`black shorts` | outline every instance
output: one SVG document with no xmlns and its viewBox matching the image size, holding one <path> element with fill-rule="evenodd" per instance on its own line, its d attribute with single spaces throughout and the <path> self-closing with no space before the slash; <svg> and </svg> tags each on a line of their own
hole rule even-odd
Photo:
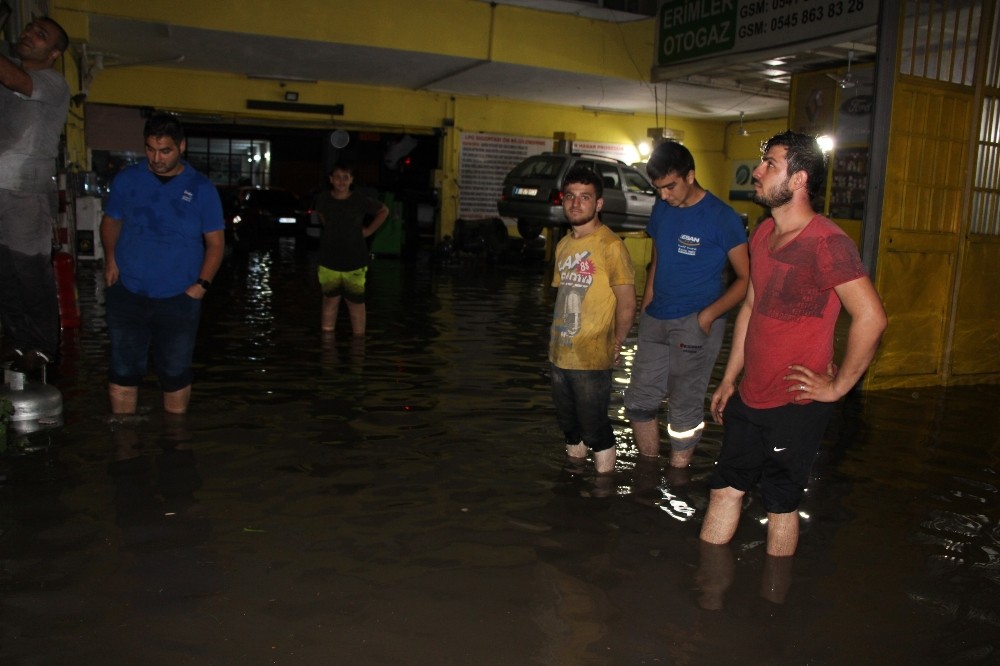
<svg viewBox="0 0 1000 666">
<path fill-rule="evenodd" d="M 726 405 L 723 417 L 725 428 L 720 457 L 709 482 L 711 489 L 731 487 L 747 493 L 759 480 L 765 509 L 768 513 L 788 513 L 797 509 L 810 476 L 810 472 L 834 408 L 834 403 L 811 402 L 803 405 L 791 404 L 769 409 L 756 409 L 745 406 L 738 393 L 734 393 Z"/>
</svg>

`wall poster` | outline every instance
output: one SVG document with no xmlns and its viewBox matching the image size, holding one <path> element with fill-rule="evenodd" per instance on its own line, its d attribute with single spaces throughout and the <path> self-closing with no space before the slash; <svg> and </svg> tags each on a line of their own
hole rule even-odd
<svg viewBox="0 0 1000 666">
<path fill-rule="evenodd" d="M 461 141 L 458 185 L 459 191 L 459 217 L 463 219 L 492 218 L 498 217 L 497 202 L 501 193 L 503 179 L 512 168 L 527 157 L 552 150 L 553 141 L 549 139 L 480 133 L 461 132 Z"/>
</svg>

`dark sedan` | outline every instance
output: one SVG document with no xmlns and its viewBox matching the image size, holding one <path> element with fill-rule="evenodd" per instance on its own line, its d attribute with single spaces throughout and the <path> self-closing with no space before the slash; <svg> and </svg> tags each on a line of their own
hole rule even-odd
<svg viewBox="0 0 1000 666">
<path fill-rule="evenodd" d="M 243 187 L 238 191 L 231 217 L 226 219 L 233 238 L 240 242 L 250 242 L 280 235 L 305 236 L 311 213 L 292 192 L 278 188 Z"/>
</svg>

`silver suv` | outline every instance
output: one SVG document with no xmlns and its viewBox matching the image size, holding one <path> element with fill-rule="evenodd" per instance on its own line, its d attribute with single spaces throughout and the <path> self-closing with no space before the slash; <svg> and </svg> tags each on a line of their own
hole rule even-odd
<svg viewBox="0 0 1000 666">
<path fill-rule="evenodd" d="M 544 227 L 556 227 L 566 224 L 562 208 L 562 188 L 564 175 L 573 167 L 586 167 L 602 178 L 604 204 L 600 215 L 602 222 L 615 231 L 636 230 L 645 229 L 656 198 L 656 190 L 641 172 L 620 161 L 598 155 L 556 153 L 547 152 L 524 159 L 505 177 L 498 209 L 500 216 L 516 219 L 518 232 L 525 239 L 536 239 Z"/>
</svg>

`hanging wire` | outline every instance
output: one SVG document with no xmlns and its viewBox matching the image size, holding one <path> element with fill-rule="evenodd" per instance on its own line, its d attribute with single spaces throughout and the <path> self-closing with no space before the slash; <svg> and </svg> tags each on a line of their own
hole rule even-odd
<svg viewBox="0 0 1000 666">
<path fill-rule="evenodd" d="M 720 114 L 724 114 L 740 108 L 747 102 L 752 99 L 758 96 L 756 93 L 749 93 L 749 94 L 730 107 L 720 112 Z"/>
<path fill-rule="evenodd" d="M 664 96 L 664 119 L 663 126 L 665 129 L 667 122 L 668 110 L 669 88 L 669 82 L 665 81 L 664 84 L 665 93 Z"/>
<path fill-rule="evenodd" d="M 622 27 L 622 22 L 618 21 L 614 13 L 609 10 L 609 20 L 614 23 L 618 29 L 618 33 L 629 59 L 636 71 L 639 78 L 640 83 L 653 93 L 654 101 L 654 110 L 656 107 L 657 101 L 656 86 L 646 81 L 647 74 L 643 72 L 633 56 L 629 43 L 624 34 Z"/>
</svg>

